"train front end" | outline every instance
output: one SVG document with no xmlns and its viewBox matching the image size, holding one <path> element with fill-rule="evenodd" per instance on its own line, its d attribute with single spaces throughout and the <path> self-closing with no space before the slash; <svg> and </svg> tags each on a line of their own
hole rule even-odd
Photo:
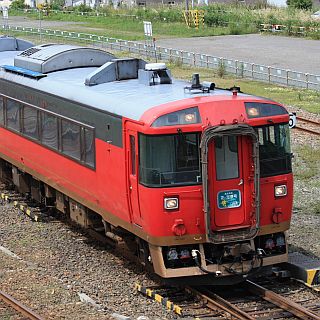
<svg viewBox="0 0 320 320">
<path fill-rule="evenodd" d="M 139 185 L 137 189 L 139 213 L 136 224 L 148 226 L 149 257 L 157 274 L 164 278 L 174 278 L 206 275 L 219 282 L 223 283 L 235 277 L 242 278 L 264 267 L 287 261 L 288 256 L 286 232 L 289 228 L 292 208 L 293 188 L 289 131 L 287 111 L 280 105 L 264 99 L 235 94 L 226 96 L 194 98 L 186 100 L 187 106 L 180 102 L 161 109 L 162 115 L 150 118 L 151 113 L 145 115 L 145 122 L 150 121 L 150 126 L 138 134 Z M 158 112 L 155 107 L 151 114 Z"/>
</svg>

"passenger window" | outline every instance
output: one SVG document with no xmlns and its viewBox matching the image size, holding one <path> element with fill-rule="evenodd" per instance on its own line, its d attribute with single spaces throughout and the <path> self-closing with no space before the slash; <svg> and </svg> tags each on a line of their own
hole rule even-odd
<svg viewBox="0 0 320 320">
<path fill-rule="evenodd" d="M 7 127 L 15 131 L 20 131 L 20 103 L 17 102 L 13 100 L 8 99 L 7 102 Z"/>
<path fill-rule="evenodd" d="M 42 113 L 41 114 L 41 121 L 42 125 L 41 130 L 41 139 L 43 144 L 54 149 L 58 150 L 58 121 L 56 116 L 44 112 Z"/>
<path fill-rule="evenodd" d="M 27 136 L 35 139 L 39 139 L 38 128 L 38 113 L 37 109 L 28 106 L 24 106 L 23 109 L 23 133 Z"/>
<path fill-rule="evenodd" d="M 131 161 L 131 174 L 135 176 L 136 174 L 136 156 L 135 141 L 135 137 L 131 135 L 130 136 L 130 145 Z"/>
<path fill-rule="evenodd" d="M 0 125 L 4 125 L 4 107 L 3 102 L 4 104 L 3 98 L 4 97 L 0 96 Z"/>
<path fill-rule="evenodd" d="M 233 179 L 239 177 L 238 150 L 238 141 L 237 137 L 233 136 L 226 136 L 222 137 L 215 138 L 215 149 L 216 171 L 216 179 L 219 180 Z"/>
<path fill-rule="evenodd" d="M 67 155 L 77 159 L 80 160 L 80 127 L 79 125 L 66 120 L 62 120 L 62 130 L 61 134 L 62 142 L 62 152 Z"/>
</svg>

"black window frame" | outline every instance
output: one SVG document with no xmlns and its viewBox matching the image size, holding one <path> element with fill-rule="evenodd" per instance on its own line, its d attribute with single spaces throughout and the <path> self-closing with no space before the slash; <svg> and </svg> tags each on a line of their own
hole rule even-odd
<svg viewBox="0 0 320 320">
<path fill-rule="evenodd" d="M 60 115 L 56 113 L 8 96 L 0 93 L 0 104 L 2 101 L 3 123 L 0 122 L 0 126 L 5 128 L 8 130 L 20 135 L 27 139 L 37 143 L 44 147 L 54 151 L 91 169 L 96 169 L 96 162 L 95 127 L 91 126 L 70 118 Z M 73 157 L 63 152 L 62 139 L 62 120 L 73 124 L 79 126 L 79 134 L 80 144 L 79 157 Z M 43 115 L 49 115 L 55 119 L 57 123 L 57 147 L 51 147 L 43 142 L 42 127 L 43 123 Z M 36 123 L 37 139 L 26 134 L 24 128 L 24 108 L 26 107 L 33 109 L 37 111 L 37 119 Z M 13 101 L 18 104 L 19 120 L 19 130 L 15 130 L 14 128 L 8 127 L 7 114 L 7 105 L 8 101 Z M 91 137 L 92 135 L 91 144 L 94 148 L 90 148 L 90 160 L 87 155 L 88 153 L 86 147 L 87 143 L 86 139 L 88 131 Z"/>
<path fill-rule="evenodd" d="M 254 127 L 259 137 L 258 139 L 259 143 L 259 151 L 260 173 L 260 177 L 264 178 L 286 174 L 292 173 L 292 155 L 290 143 L 290 131 L 288 123 L 273 123 L 268 125 L 256 126 Z M 277 136 L 277 132 L 275 131 L 275 127 L 280 125 L 287 126 L 287 128 L 289 135 L 287 138 L 289 142 L 289 152 L 286 151 L 283 146 L 275 144 L 268 146 L 268 142 L 272 142 L 269 128 L 273 127 L 274 129 L 273 137 L 275 142 L 280 139 L 280 136 Z M 264 144 L 261 144 L 261 136 L 259 133 L 259 128 L 262 132 L 263 140 Z M 282 151 L 282 155 L 279 149 L 283 149 Z M 269 155 L 267 157 L 261 155 Z M 278 154 L 275 153 L 278 152 Z"/>
<path fill-rule="evenodd" d="M 201 136 L 201 132 L 197 131 L 191 132 L 176 133 L 164 134 L 151 134 L 138 133 L 138 169 L 139 175 L 138 179 L 140 184 L 146 187 L 153 188 L 162 188 L 187 186 L 198 185 L 202 185 L 202 175 L 200 146 Z M 175 163 L 177 171 L 173 171 L 172 174 L 175 175 L 177 174 L 177 178 L 181 174 L 191 172 L 197 172 L 200 174 L 196 175 L 196 181 L 188 181 L 172 182 L 170 181 L 166 182 L 162 182 L 162 178 L 169 172 L 160 171 L 150 168 L 146 169 L 141 167 L 142 160 L 141 159 L 142 155 L 141 148 L 141 139 L 144 137 L 167 137 L 171 136 L 177 139 L 184 137 L 182 136 L 192 134 L 196 135 L 196 141 L 198 148 L 198 155 L 197 153 L 198 161 L 198 165 L 197 170 L 184 170 L 184 167 L 179 166 L 179 154 L 178 156 L 179 149 L 176 145 L 174 150 L 176 162 Z M 159 179 L 159 183 L 155 182 L 151 182 L 152 179 Z M 150 174 L 155 175 L 155 178 L 147 178 Z M 156 170 L 158 172 L 152 172 Z M 141 172 L 144 170 L 146 172 Z M 165 178 L 164 180 L 169 180 Z M 147 171 L 150 170 L 150 173 Z M 178 178 L 175 179 L 179 180 Z"/>
</svg>

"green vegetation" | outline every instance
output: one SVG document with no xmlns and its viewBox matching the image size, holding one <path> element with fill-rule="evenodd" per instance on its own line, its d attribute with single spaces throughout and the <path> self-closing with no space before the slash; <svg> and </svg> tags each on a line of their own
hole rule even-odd
<svg viewBox="0 0 320 320">
<path fill-rule="evenodd" d="M 24 9 L 25 7 L 25 5 L 24 0 L 15 0 L 11 2 L 10 8 L 11 10 L 15 10 Z"/>
<path fill-rule="evenodd" d="M 307 10 L 311 10 L 313 5 L 312 0 L 287 0 L 287 4 L 290 8 L 291 7 L 298 9 Z"/>
<path fill-rule="evenodd" d="M 82 5 L 62 11 L 55 11 L 51 10 L 49 15 L 42 19 L 69 21 L 84 23 L 86 28 L 95 28 L 97 34 L 106 34 L 110 37 L 122 38 L 129 40 L 138 40 L 143 38 L 143 21 L 146 20 L 152 21 L 154 34 L 157 38 L 166 37 L 187 37 L 254 33 L 260 31 L 260 24 L 274 24 L 285 25 L 287 34 L 294 34 L 297 27 L 302 27 L 309 28 L 310 35 L 316 39 L 320 37 L 320 22 L 311 18 L 311 11 L 297 9 L 292 6 L 288 8 L 276 8 L 259 6 L 251 7 L 233 4 L 213 4 L 200 9 L 204 10 L 204 27 L 200 24 L 199 29 L 193 28 L 187 28 L 183 16 L 184 7 L 180 6 L 168 7 L 149 7 L 145 8 L 137 7 L 131 9 L 125 8 L 113 9 L 113 7 L 105 7 L 94 10 L 89 7 Z M 52 9 L 61 9 L 62 0 L 53 0 L 51 4 Z M 38 12 L 31 11 L 27 14 L 35 19 L 38 19 Z M 22 14 L 22 11 L 12 11 L 11 15 L 18 14 Z M 312 1 L 310 0 L 289 0 L 292 1 Z M 13 8 L 18 10 L 21 6 Z M 23 0 L 15 0 L 14 3 L 18 1 Z"/>
<path fill-rule="evenodd" d="M 310 180 L 310 184 L 313 185 L 312 180 L 318 181 L 317 176 L 320 172 L 320 162 L 318 161 L 320 158 L 320 149 L 315 149 L 308 145 L 298 147 L 296 151 L 295 149 L 295 153 L 299 159 L 295 159 L 295 177 L 301 180 Z"/>
</svg>

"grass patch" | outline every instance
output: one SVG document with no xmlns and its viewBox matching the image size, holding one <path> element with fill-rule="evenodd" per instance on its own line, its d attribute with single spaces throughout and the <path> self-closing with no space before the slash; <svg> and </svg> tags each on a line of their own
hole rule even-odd
<svg viewBox="0 0 320 320">
<path fill-rule="evenodd" d="M 143 20 L 139 19 L 127 18 L 116 16 L 101 17 L 79 16 L 72 14 L 68 15 L 51 13 L 49 16 L 42 16 L 42 20 L 73 22 L 73 24 L 67 25 L 62 30 L 80 32 L 79 27 L 83 29 L 82 32 L 91 33 L 93 32 L 98 35 L 135 41 L 136 40 L 144 40 L 145 38 L 144 33 Z M 210 36 L 233 34 L 231 26 L 220 26 L 214 27 L 206 26 L 198 29 L 192 28 L 188 28 L 183 21 L 168 22 L 160 21 L 152 21 L 153 34 L 158 39 L 165 38 Z M 40 17 L 36 14 L 28 14 L 28 17 L 37 21 Z M 257 32 L 256 28 L 253 32 Z M 238 32 L 235 34 L 242 34 Z M 248 33 L 248 31 L 243 33 Z"/>
<path fill-rule="evenodd" d="M 124 38 L 128 40 L 139 40 L 143 39 L 143 20 L 152 21 L 153 27 L 153 33 L 156 38 L 171 37 L 189 37 L 255 33 L 259 32 L 261 24 L 272 24 L 287 25 L 287 35 L 294 35 L 296 27 L 310 27 L 308 36 L 318 38 L 318 32 L 314 31 L 320 28 L 320 23 L 311 18 L 311 11 L 299 10 L 288 8 L 283 8 L 265 7 L 257 5 L 251 7 L 233 4 L 210 4 L 212 5 L 200 7 L 204 12 L 204 25 L 200 24 L 199 29 L 193 27 L 189 28 L 186 26 L 183 15 L 185 9 L 183 5 L 170 7 L 166 6 L 157 6 L 142 8 L 136 7 L 131 9 L 127 8 L 120 8 L 116 10 L 111 7 L 99 8 L 98 12 L 84 6 L 83 8 L 74 8 L 74 11 L 61 11 L 59 12 L 51 11 L 48 16 L 45 14 L 41 15 L 43 20 L 68 21 L 77 22 L 81 24 L 85 23 L 86 28 L 102 29 L 96 33 L 106 34 L 110 37 Z M 31 18 L 38 19 L 40 15 L 36 12 L 11 11 L 9 15 L 26 15 Z M 89 11 L 83 15 L 78 11 L 81 9 Z"/>
<path fill-rule="evenodd" d="M 294 170 L 295 177 L 301 180 L 307 180 L 315 178 L 320 172 L 320 161 L 319 163 L 320 155 L 320 149 L 314 149 L 307 145 L 298 147 L 295 151 Z"/>
</svg>

